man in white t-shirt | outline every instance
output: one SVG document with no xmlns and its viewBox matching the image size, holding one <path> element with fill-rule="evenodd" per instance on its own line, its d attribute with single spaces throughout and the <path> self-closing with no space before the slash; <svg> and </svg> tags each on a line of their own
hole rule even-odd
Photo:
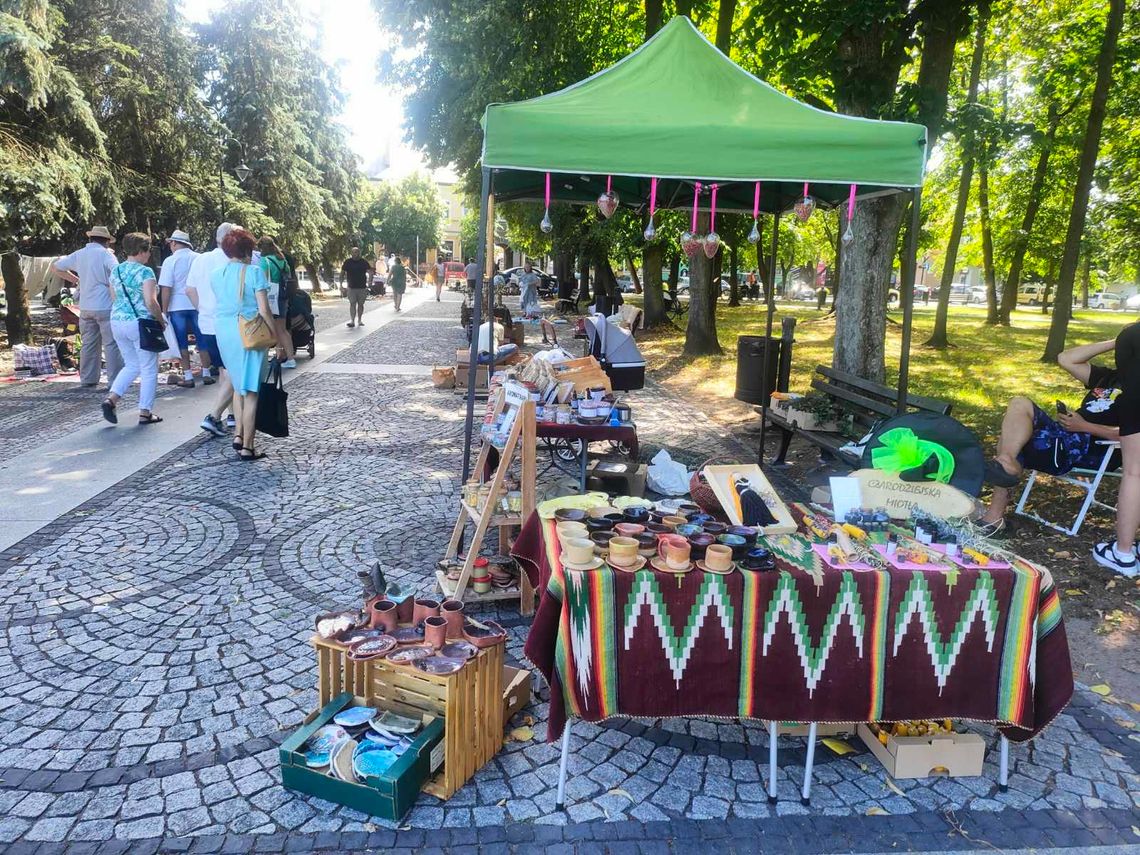
<svg viewBox="0 0 1140 855">
<path fill-rule="evenodd" d="M 103 226 L 95 226 L 86 234 L 90 241 L 84 247 L 56 260 L 52 266 L 53 272 L 67 281 L 79 285 L 79 328 L 82 339 L 80 358 L 80 383 L 86 387 L 94 387 L 99 383 L 102 360 L 100 350 L 106 362 L 108 381 L 112 383 L 124 363 L 111 330 L 110 316 L 112 305 L 109 282 L 110 274 L 118 261 L 109 247 L 113 239 L 108 229 Z"/>
<path fill-rule="evenodd" d="M 186 292 L 186 285 L 192 263 L 199 255 L 194 251 L 188 232 L 176 229 L 167 241 L 172 254 L 163 260 L 158 280 L 161 293 L 161 306 L 170 323 L 179 347 L 183 376 L 177 385 L 191 389 L 195 385 L 190 366 L 189 351 L 189 335 L 193 335 L 199 350 L 203 350 L 200 340 L 201 336 L 197 321 L 198 313 Z"/>
<path fill-rule="evenodd" d="M 467 265 L 465 267 L 465 277 L 467 282 L 468 292 L 473 295 L 475 291 L 477 281 L 479 277 L 479 268 L 475 262 L 475 258 L 469 258 Z"/>
<path fill-rule="evenodd" d="M 217 346 L 215 321 L 216 299 L 210 283 L 213 273 L 227 264 L 229 260 L 220 246 L 224 238 L 238 226 L 227 222 L 220 225 L 216 232 L 217 246 L 213 250 L 199 255 L 193 259 L 186 280 L 185 293 L 198 312 L 199 353 L 203 366 L 203 383 L 208 385 L 214 382 L 210 373 L 211 365 L 218 369 L 220 386 L 218 402 L 212 412 L 206 415 L 200 425 L 202 429 L 216 436 L 225 436 L 226 432 L 221 421 L 222 413 L 231 405 L 233 389 Z"/>
</svg>

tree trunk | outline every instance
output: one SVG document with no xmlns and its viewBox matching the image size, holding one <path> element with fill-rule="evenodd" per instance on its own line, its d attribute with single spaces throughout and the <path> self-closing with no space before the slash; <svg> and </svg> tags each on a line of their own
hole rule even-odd
<svg viewBox="0 0 1140 855">
<path fill-rule="evenodd" d="M 736 246 L 729 246 L 729 271 L 730 293 L 729 306 L 735 307 L 740 305 L 740 294 L 738 272 L 738 252 Z"/>
<path fill-rule="evenodd" d="M 995 325 L 998 321 L 998 306 L 996 286 L 996 273 L 994 267 L 994 253 L 989 198 L 988 167 L 988 149 L 983 147 L 978 165 L 978 175 L 979 181 L 978 196 L 983 254 L 983 264 L 987 303 L 987 325 Z"/>
<path fill-rule="evenodd" d="M 649 39 L 660 29 L 662 21 L 663 4 L 663 0 L 646 0 L 645 5 L 645 40 Z"/>
<path fill-rule="evenodd" d="M 1082 309 L 1089 309 L 1089 297 L 1091 273 L 1091 252 L 1087 246 L 1082 256 L 1081 287 L 1081 303 Z"/>
<path fill-rule="evenodd" d="M 632 254 L 627 254 L 627 263 L 629 266 L 631 279 L 635 292 L 639 294 L 643 293 L 643 289 L 642 284 L 638 276 L 635 260 Z"/>
<path fill-rule="evenodd" d="M 588 306 L 590 302 L 590 264 L 588 254 L 583 251 L 579 257 L 580 272 L 578 298 L 578 304 L 586 303 Z"/>
<path fill-rule="evenodd" d="M 686 336 L 683 352 L 685 356 L 716 355 L 722 353 L 717 334 L 715 318 L 715 304 L 711 298 L 714 263 L 702 251 L 698 250 L 689 260 L 689 308 L 687 318 Z M 698 218 L 698 234 L 706 233 L 708 224 L 708 213 L 701 213 Z"/>
<path fill-rule="evenodd" d="M 972 181 L 975 155 L 973 133 L 968 127 L 961 137 L 962 157 L 962 166 L 955 210 L 942 271 L 934 328 L 926 346 L 942 349 L 949 347 L 948 332 L 948 311 L 951 288 L 956 271 L 956 263 Z M 985 38 L 988 21 L 988 8 L 979 11 L 971 63 L 966 103 L 967 107 L 976 103 L 984 53 Z"/>
<path fill-rule="evenodd" d="M 1071 314 L 1072 296 L 1082 235 L 1084 231 L 1091 188 L 1112 79 L 1113 66 L 1124 16 L 1125 0 L 1110 0 L 1105 32 L 1097 64 L 1097 75 L 1080 160 L 1080 164 L 1059 273 L 1055 302 L 1058 308 L 1054 313 L 1042 361 L 1053 362 L 1064 349 L 1069 318 Z"/>
<path fill-rule="evenodd" d="M 1020 286 L 1024 263 L 1034 223 L 1042 202 L 1050 158 L 1060 118 L 1056 105 L 1051 103 L 1048 109 L 1048 125 L 1035 168 L 1020 229 L 1015 232 L 1011 250 L 1009 273 L 1004 283 L 998 320 L 1001 325 L 1010 326 L 1011 314 L 1017 304 L 1017 293 Z"/>
<path fill-rule="evenodd" d="M 675 253 L 671 256 L 668 284 L 668 289 L 671 296 L 674 300 L 678 300 L 678 292 L 680 263 L 681 259 L 679 254 Z"/>
<path fill-rule="evenodd" d="M 554 255 L 554 275 L 559 284 L 559 299 L 572 299 L 574 295 L 574 270 L 575 256 L 573 251 L 561 250 Z"/>
<path fill-rule="evenodd" d="M 25 285 L 25 278 L 20 267 L 19 254 L 13 250 L 0 256 L 0 275 L 4 280 L 4 289 L 7 306 L 5 322 L 9 348 L 16 344 L 29 344 L 31 337 L 31 323 L 29 303 Z"/>
<path fill-rule="evenodd" d="M 323 291 L 320 275 L 320 265 L 315 261 L 311 261 L 305 265 L 312 284 L 312 289 L 314 293 L 322 293 Z"/>
<path fill-rule="evenodd" d="M 727 56 L 730 56 L 732 25 L 738 0 L 720 0 L 719 5 L 718 18 L 715 42 L 718 49 Z"/>
<path fill-rule="evenodd" d="M 652 328 L 665 323 L 667 319 L 663 297 L 661 273 L 663 264 L 664 247 L 659 243 L 654 242 L 646 245 L 643 251 L 643 295 L 643 324 L 645 328 Z"/>
<path fill-rule="evenodd" d="M 1048 314 L 1051 298 L 1054 291 L 1056 267 L 1056 256 L 1051 251 L 1045 281 L 1045 287 L 1042 299 L 1041 314 Z"/>
</svg>

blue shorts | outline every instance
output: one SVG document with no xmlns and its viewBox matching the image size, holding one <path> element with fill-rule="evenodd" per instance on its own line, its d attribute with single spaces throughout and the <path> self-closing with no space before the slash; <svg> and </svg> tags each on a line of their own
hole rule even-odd
<svg viewBox="0 0 1140 855">
<path fill-rule="evenodd" d="M 217 342 L 216 336 L 211 334 L 199 334 L 196 339 L 199 349 L 208 353 L 211 361 L 212 367 L 220 369 L 225 367 Z"/>
<path fill-rule="evenodd" d="M 1053 475 L 1064 474 L 1075 468 L 1098 468 L 1103 456 L 1102 448 L 1094 445 L 1092 436 L 1087 433 L 1066 431 L 1064 427 L 1034 403 L 1033 431 L 1029 440 L 1018 455 L 1018 460 L 1026 468 Z"/>
<path fill-rule="evenodd" d="M 167 314 L 174 332 L 180 350 L 187 350 L 189 346 L 189 335 L 193 334 L 196 342 L 202 337 L 198 327 L 198 311 L 193 309 L 172 311 Z"/>
</svg>

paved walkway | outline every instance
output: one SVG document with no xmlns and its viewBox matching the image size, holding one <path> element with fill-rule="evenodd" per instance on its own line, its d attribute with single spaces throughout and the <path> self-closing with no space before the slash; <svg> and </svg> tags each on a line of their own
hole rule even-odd
<svg viewBox="0 0 1140 855">
<path fill-rule="evenodd" d="M 292 437 L 264 442 L 271 458 L 254 464 L 238 463 L 226 444 L 197 433 L 198 397 L 175 412 L 175 392 L 164 394 L 164 412 L 176 413 L 163 444 L 135 433 L 132 466 L 120 472 L 106 472 L 104 445 L 135 429 L 91 427 L 91 402 L 67 404 L 72 433 L 54 446 L 62 454 L 89 448 L 91 478 L 103 479 L 67 512 L 0 551 L 0 685 L 0 847 L 5 851 L 354 851 L 370 848 L 609 852 L 693 850 L 803 852 L 1105 847 L 1115 853 L 1140 842 L 1140 743 L 1121 709 L 1084 690 L 1038 742 L 1013 749 L 1010 791 L 999 794 L 992 762 L 980 778 L 892 783 L 867 752 L 840 758 L 819 749 L 811 812 L 797 801 L 804 742 L 781 739 L 780 803 L 769 807 L 764 793 L 767 732 L 750 723 L 670 719 L 574 725 L 567 812 L 553 810 L 558 751 L 544 742 L 548 692 L 542 684 L 524 713 L 536 719 L 534 741 L 512 742 L 446 804 L 424 794 L 400 826 L 281 788 L 276 747 L 315 706 L 313 655 L 307 641 L 315 612 L 351 603 L 358 595 L 356 568 L 379 559 L 389 577 L 426 592 L 452 522 L 462 448 L 460 398 L 431 388 L 430 365 L 449 363 L 462 339 L 454 294 L 439 306 L 413 290 L 410 309 L 397 318 L 387 302 L 368 316 L 366 330 L 328 330 L 317 361 L 289 379 Z M 663 445 L 691 465 L 719 453 L 751 455 L 692 407 L 654 387 L 631 396 L 646 458 Z M 489 610 L 509 628 L 508 655 L 518 660 L 528 624 L 506 607 Z M 34 447 L 10 459 L 4 482 L 11 494 L 37 485 L 27 469 L 14 468 Z M 15 397 L 55 394 L 42 389 L 0 391 L 0 413 L 19 418 Z M 44 411 L 62 404 L 44 397 Z"/>
</svg>

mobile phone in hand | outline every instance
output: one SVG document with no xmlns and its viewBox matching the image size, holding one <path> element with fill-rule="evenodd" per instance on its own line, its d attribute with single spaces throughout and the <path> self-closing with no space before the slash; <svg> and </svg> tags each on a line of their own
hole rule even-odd
<svg viewBox="0 0 1140 855">
<path fill-rule="evenodd" d="M 1068 415 L 1070 411 L 1067 407 L 1064 402 L 1057 400 L 1055 404 L 1057 412 L 1062 415 Z"/>
</svg>

